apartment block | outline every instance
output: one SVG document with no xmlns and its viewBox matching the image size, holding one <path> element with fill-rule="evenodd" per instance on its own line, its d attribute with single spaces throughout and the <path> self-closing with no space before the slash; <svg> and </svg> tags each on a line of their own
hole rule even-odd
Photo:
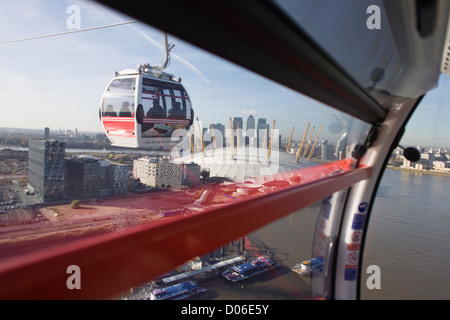
<svg viewBox="0 0 450 320">
<path fill-rule="evenodd" d="M 188 186 L 198 184 L 200 180 L 200 166 L 196 164 L 178 164 L 167 162 L 161 162 L 155 158 L 144 157 L 133 161 L 133 177 L 140 180 L 140 182 L 148 186 L 164 189 L 179 189 L 184 186 Z"/>
<path fill-rule="evenodd" d="M 110 160 L 102 160 L 92 157 L 82 156 L 77 158 L 66 159 L 66 167 L 65 184 L 66 194 L 68 198 L 95 198 L 101 196 L 106 196 L 122 194 L 126 193 L 128 189 L 128 165 L 110 163 Z"/>
<path fill-rule="evenodd" d="M 64 199 L 64 186 L 65 164 L 65 143 L 55 140 L 29 140 L 29 163 L 28 180 L 29 188 L 33 191 L 40 197 L 42 201 L 52 201 Z"/>
</svg>

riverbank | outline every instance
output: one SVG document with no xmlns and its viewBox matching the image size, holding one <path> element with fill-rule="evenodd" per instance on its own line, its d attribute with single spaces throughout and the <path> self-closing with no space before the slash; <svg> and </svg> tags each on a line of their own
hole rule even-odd
<svg viewBox="0 0 450 320">
<path fill-rule="evenodd" d="M 393 166 L 391 165 L 387 165 L 386 168 L 389 169 L 401 171 L 410 173 L 419 174 L 423 174 L 441 176 L 450 177 L 450 173 L 447 173 L 434 170 L 422 170 L 409 168 Z"/>
</svg>

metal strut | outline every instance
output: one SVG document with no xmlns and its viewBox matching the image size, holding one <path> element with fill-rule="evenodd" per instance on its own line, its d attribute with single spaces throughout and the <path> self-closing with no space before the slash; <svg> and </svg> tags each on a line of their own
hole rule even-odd
<svg viewBox="0 0 450 320">
<path fill-rule="evenodd" d="M 167 35 L 164 31 L 163 33 L 163 37 L 164 55 L 164 59 L 163 63 L 159 66 L 151 66 L 149 63 L 141 65 L 138 66 L 138 72 L 141 73 L 153 73 L 154 77 L 161 78 L 164 69 L 165 69 L 169 66 L 170 62 L 170 54 L 171 50 L 176 46 L 172 43 L 168 43 L 168 39 Z M 179 81 L 181 80 L 177 80 L 175 81 Z"/>
<path fill-rule="evenodd" d="M 170 53 L 173 48 L 175 45 L 171 43 L 168 43 L 168 40 L 167 33 L 163 32 L 163 36 L 164 54 L 164 60 L 161 66 L 154 68 L 160 71 L 162 71 L 167 68 L 170 62 Z"/>
</svg>

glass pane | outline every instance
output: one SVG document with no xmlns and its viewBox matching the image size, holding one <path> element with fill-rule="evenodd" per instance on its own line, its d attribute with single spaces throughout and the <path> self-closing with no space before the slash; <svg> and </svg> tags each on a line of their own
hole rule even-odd
<svg viewBox="0 0 450 320">
<path fill-rule="evenodd" d="M 196 258 L 139 287 L 134 288 L 129 292 L 124 293 L 123 298 L 131 300 L 138 299 L 166 299 L 172 290 L 176 292 L 180 283 L 194 281 L 200 286 L 198 292 L 185 298 L 195 300 L 215 299 L 224 300 L 285 300 L 314 299 L 326 297 L 329 287 L 325 276 L 330 260 L 329 252 L 330 244 L 336 237 L 340 214 L 346 191 L 333 195 L 306 208 L 297 211 L 246 236 L 230 242 L 204 256 Z"/>
<path fill-rule="evenodd" d="M 416 147 L 421 153 L 421 159 L 414 163 L 404 158 L 402 149 L 398 148 L 394 151 L 380 185 L 370 221 L 364 253 L 361 287 L 361 299 L 448 299 L 450 286 L 447 274 L 447 267 L 450 255 L 448 251 L 450 239 L 449 234 L 450 223 L 448 218 L 450 177 L 449 159 L 450 133 L 444 119 L 448 119 L 449 115 L 443 104 L 448 98 L 449 77 L 442 76 L 439 87 L 425 97 L 407 125 L 405 134 L 400 143 L 404 147 Z M 365 273 L 369 266 L 379 266 L 380 287 L 375 287 L 376 278 L 370 278 L 372 273 Z"/>
<path fill-rule="evenodd" d="M 34 252 L 94 235 L 115 233 L 146 223 L 150 224 L 176 216 L 189 217 L 205 211 L 340 173 L 341 169 L 331 170 L 326 165 L 343 159 L 346 171 L 354 167 L 352 153 L 356 145 L 364 143 L 370 125 L 238 67 L 175 38 L 170 39 L 176 44 L 168 71 L 183 78 L 184 91 L 177 82 L 163 92 L 156 78 L 143 83 L 143 100 L 136 103 L 144 105 L 143 126 L 137 131 L 134 118 L 119 117 L 125 101 L 133 107 L 136 82 L 135 78 L 116 79 L 101 101 L 105 86 L 115 77 L 115 71 L 135 66 L 150 59 L 156 66 L 163 54 L 155 39 L 161 39 L 161 32 L 137 22 L 127 26 L 36 39 L 4 45 L 0 51 L 0 61 L 5 61 L 0 96 L 10 108 L 2 111 L 0 119 L 1 132 L 1 169 L 0 262 L 11 261 L 25 252 Z M 311 291 L 311 280 L 304 278 L 296 279 L 291 271 L 294 264 L 315 257 L 314 244 L 322 208 L 322 201 L 246 237 L 245 250 L 255 253 L 254 247 L 273 256 L 283 266 L 275 271 L 282 274 L 275 279 L 276 290 L 262 294 L 264 298 L 321 296 L 325 290 Z M 57 34 L 66 31 L 66 21 L 60 17 L 68 8 L 64 2 L 44 0 L 26 4 L 13 2 L 5 6 L 0 24 L 7 32 L 1 37 L 24 38 L 24 33 Z M 128 17 L 118 14 L 90 1 L 79 1 L 77 5 L 83 17 L 83 29 L 129 21 Z M 133 145 L 137 136 L 167 140 L 181 137 L 173 147 L 149 148 L 119 148 L 111 145 L 106 136 L 107 131 L 114 131 L 116 141 Z M 145 122 L 154 99 L 158 100 L 167 112 L 177 101 L 191 119 L 170 118 L 163 121 Z M 42 148 L 34 153 L 31 140 L 61 141 L 60 149 Z M 103 116 L 118 116 L 110 119 L 105 131 L 98 117 L 99 102 Z M 265 287 L 265 283 L 246 292 L 241 290 L 244 296 L 259 298 L 253 293 Z M 234 298 L 237 292 L 226 293 L 227 287 L 224 283 L 225 297 Z M 288 284 L 292 279 L 297 287 L 291 293 Z M 60 199 L 60 188 L 69 182 Z M 277 239 L 277 233 L 284 233 L 285 237 Z M 196 111 L 193 117 L 189 105 Z M 217 192 L 207 192 L 217 187 Z"/>
<path fill-rule="evenodd" d="M 118 79 L 114 80 L 108 88 L 108 92 L 114 94 L 126 94 L 131 95 L 129 94 L 134 94 L 136 83 L 136 79 L 134 78 L 126 78 L 124 79 Z"/>
<path fill-rule="evenodd" d="M 419 97 L 434 87 L 438 78 L 433 74 L 439 74 L 439 65 L 432 67 L 420 68 L 416 61 L 423 59 L 427 61 L 441 58 L 441 53 L 438 49 L 437 56 L 428 48 L 419 44 L 420 38 L 412 35 L 404 26 L 408 24 L 415 25 L 415 15 L 410 13 L 416 10 L 415 5 L 411 2 L 407 12 L 403 12 L 405 3 L 392 1 L 370 0 L 327 0 L 323 1 L 305 0 L 272 0 L 275 4 L 279 6 L 287 16 L 312 38 L 365 89 L 377 99 L 382 102 L 386 102 L 389 97 Z M 443 38 L 446 28 L 436 28 L 436 32 L 440 33 Z M 403 52 L 407 46 L 415 48 L 407 52 Z M 421 76 L 422 82 L 412 81 Z"/>
<path fill-rule="evenodd" d="M 132 110 L 130 106 L 134 103 L 134 96 L 128 95 L 129 96 L 123 95 L 118 96 L 116 95 L 109 95 L 109 94 L 104 97 L 102 104 L 102 116 L 121 116 L 126 117 L 124 116 L 130 117 L 132 114 Z"/>
</svg>

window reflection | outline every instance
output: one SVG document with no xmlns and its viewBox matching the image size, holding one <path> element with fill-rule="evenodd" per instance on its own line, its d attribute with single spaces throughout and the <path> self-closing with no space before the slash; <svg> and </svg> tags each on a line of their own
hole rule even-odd
<svg viewBox="0 0 450 320">
<path fill-rule="evenodd" d="M 450 202 L 447 191 L 450 186 L 449 161 L 450 157 L 448 139 L 449 134 L 446 124 L 441 120 L 448 118 L 447 111 L 441 106 L 447 93 L 448 77 L 442 75 L 440 87 L 432 91 L 423 99 L 406 126 L 406 130 L 399 144 L 404 147 L 415 147 L 420 153 L 420 159 L 415 162 L 407 160 L 404 156 L 402 147 L 393 150 L 379 186 L 368 227 L 362 267 L 363 276 L 360 285 L 361 299 L 449 299 L 450 282 L 447 275 L 449 230 L 448 209 Z M 366 272 L 371 265 L 379 266 L 381 275 L 381 290 L 372 289 L 366 284 L 370 274 Z"/>
<path fill-rule="evenodd" d="M 223 70 L 212 74 L 220 74 L 215 85 L 186 84 L 200 102 L 195 107 L 198 118 L 193 116 L 191 100 L 181 83 L 171 83 L 166 86 L 146 78 L 139 83 L 136 76 L 123 76 L 112 81 L 105 92 L 101 105 L 101 117 L 106 130 L 117 139 L 181 137 L 170 151 L 159 148 L 121 150 L 104 147 L 82 156 L 66 147 L 66 165 L 59 168 L 69 188 L 61 202 L 31 203 L 19 213 L 10 213 L 7 204 L 3 208 L 9 215 L 0 215 L 2 249 L 5 254 L 0 257 L 1 261 L 11 261 L 36 239 L 36 251 L 43 247 L 49 247 L 100 234 L 116 234 L 138 226 L 147 225 L 200 215 L 207 211 L 268 194 L 350 170 L 354 164 L 351 158 L 354 147 L 364 142 L 369 125 L 265 80 L 238 70 L 221 61 L 225 68 L 238 73 L 229 80 L 222 80 Z M 326 199 L 259 230 L 225 244 L 218 250 L 201 257 L 207 266 L 212 266 L 225 259 L 241 255 L 247 262 L 264 255 L 277 262 L 280 266 L 251 279 L 242 291 L 241 285 L 231 286 L 220 277 L 211 278 L 205 297 L 289 299 L 325 296 L 327 290 L 326 275 L 328 258 L 327 246 L 335 237 L 335 224 L 340 206 L 338 194 Z M 310 278 L 298 276 L 291 270 L 295 264 L 317 257 L 324 259 L 324 269 Z M 47 157 L 28 161 L 46 166 Z M 137 121 L 137 105 L 142 107 L 142 121 Z M 21 224 L 20 215 L 28 211 L 26 224 Z M 324 219 L 331 221 L 326 230 L 322 228 Z M 223 81 L 230 81 L 225 90 Z M 238 79 L 242 72 L 244 81 Z M 326 164 L 337 163 L 335 167 Z"/>
<path fill-rule="evenodd" d="M 336 194 L 303 209 L 295 212 L 252 233 L 243 237 L 236 239 L 201 257 L 197 257 L 173 270 L 168 271 L 151 281 L 122 294 L 124 299 L 151 299 L 151 294 L 169 288 L 169 292 L 175 285 L 192 281 L 198 284 L 203 290 L 187 297 L 192 300 L 221 299 L 239 300 L 246 299 L 260 300 L 264 299 L 277 300 L 291 300 L 325 298 L 329 292 L 329 273 L 330 257 L 328 251 L 337 234 L 339 215 L 345 195 L 345 191 Z M 321 260 L 321 266 L 303 274 L 295 271 L 295 266 L 306 261 Z M 231 272 L 240 277 L 230 276 Z"/>
</svg>

